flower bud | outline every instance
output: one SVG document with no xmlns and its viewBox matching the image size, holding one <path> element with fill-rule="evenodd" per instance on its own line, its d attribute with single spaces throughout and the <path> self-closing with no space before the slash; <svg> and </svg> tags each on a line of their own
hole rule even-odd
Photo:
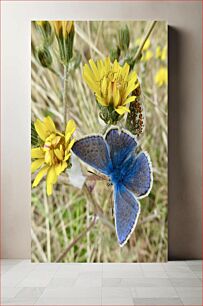
<svg viewBox="0 0 203 306">
<path fill-rule="evenodd" d="M 115 48 L 111 48 L 110 51 L 110 58 L 111 62 L 114 62 L 115 60 L 119 60 L 120 54 L 120 49 L 118 46 Z"/>
<path fill-rule="evenodd" d="M 36 55 L 37 58 L 39 62 L 42 66 L 46 68 L 50 68 L 52 64 L 52 57 L 50 52 L 47 47 L 44 46 L 44 47 L 38 49 Z"/>
<path fill-rule="evenodd" d="M 121 50 L 125 51 L 129 48 L 130 40 L 130 35 L 129 30 L 127 24 L 125 27 L 120 29 L 118 36 L 119 46 Z"/>
<path fill-rule="evenodd" d="M 35 21 L 36 25 L 42 36 L 44 41 L 43 42 L 44 45 L 49 46 L 52 44 L 53 40 L 53 35 L 52 28 L 49 22 L 47 21 Z"/>
<path fill-rule="evenodd" d="M 59 50 L 61 61 L 64 65 L 67 65 L 71 59 L 73 55 L 73 50 L 74 32 L 75 34 L 74 26 L 74 22 L 72 21 L 53 21 L 52 24 L 54 28 L 55 34 L 56 37 L 58 42 Z"/>
</svg>

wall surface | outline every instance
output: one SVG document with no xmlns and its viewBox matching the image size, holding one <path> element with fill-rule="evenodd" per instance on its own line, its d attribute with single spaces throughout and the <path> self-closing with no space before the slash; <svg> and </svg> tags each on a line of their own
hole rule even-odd
<svg viewBox="0 0 203 306">
<path fill-rule="evenodd" d="M 169 259 L 184 259 L 201 258 L 202 254 L 201 241 L 202 236 L 201 225 L 201 120 L 201 69 L 202 65 L 201 24 L 201 2 L 193 1 L 189 2 L 145 1 L 102 2 L 34 1 L 5 1 L 1 3 L 2 9 L 2 77 L 1 145 L 2 163 L 1 240 L 2 258 L 30 258 L 30 108 L 30 20 L 57 19 L 96 20 L 135 19 L 164 20 L 168 21 L 169 27 Z"/>
</svg>

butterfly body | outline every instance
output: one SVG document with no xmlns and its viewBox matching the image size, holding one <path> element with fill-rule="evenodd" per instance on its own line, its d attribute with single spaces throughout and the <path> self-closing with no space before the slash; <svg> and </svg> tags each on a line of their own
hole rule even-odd
<svg viewBox="0 0 203 306">
<path fill-rule="evenodd" d="M 114 187 L 114 211 L 116 231 L 120 246 L 123 246 L 129 238 L 136 225 L 140 211 L 140 204 L 138 199 L 148 195 L 152 186 L 152 169 L 150 159 L 146 152 L 135 153 L 138 144 L 133 135 L 126 131 L 120 131 L 116 128 L 111 128 L 104 137 L 100 135 L 87 136 L 75 142 L 73 148 L 73 152 L 83 161 L 98 171 L 108 176 Z"/>
<path fill-rule="evenodd" d="M 110 174 L 109 176 L 112 183 L 114 185 L 121 183 L 122 184 L 123 177 L 121 171 L 121 169 L 117 168 L 115 169 L 113 169 L 113 170 Z"/>
<path fill-rule="evenodd" d="M 117 165 L 113 166 L 112 172 L 109 175 L 111 181 L 114 185 L 119 184 L 123 184 L 124 179 L 129 168 L 134 158 L 130 157 L 126 160 L 122 161 L 123 162 L 119 165 Z"/>
</svg>

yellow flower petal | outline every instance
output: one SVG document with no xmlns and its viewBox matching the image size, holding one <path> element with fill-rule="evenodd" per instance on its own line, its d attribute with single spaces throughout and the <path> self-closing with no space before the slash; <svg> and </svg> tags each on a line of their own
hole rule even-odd
<svg viewBox="0 0 203 306">
<path fill-rule="evenodd" d="M 67 151 L 71 151 L 70 150 L 74 144 L 75 143 L 75 139 L 72 139 L 70 143 L 68 144 Z"/>
<path fill-rule="evenodd" d="M 115 83 L 114 82 L 113 91 L 113 97 L 114 107 L 116 108 L 118 106 L 120 99 L 120 94 L 118 89 L 117 88 Z"/>
<path fill-rule="evenodd" d="M 64 137 L 64 134 L 57 130 L 56 133 L 58 135 L 62 137 Z"/>
<path fill-rule="evenodd" d="M 66 161 L 61 162 L 63 163 L 58 164 L 55 168 L 57 176 L 61 174 L 59 173 L 61 173 L 66 169 L 67 165 Z"/>
<path fill-rule="evenodd" d="M 127 88 L 123 97 L 124 102 L 125 100 L 128 96 L 136 87 L 135 83 L 129 84 L 131 83 L 129 83 Z"/>
<path fill-rule="evenodd" d="M 96 82 L 94 80 L 95 78 L 93 73 L 87 64 L 85 64 L 83 71 L 83 77 L 86 82 L 90 88 L 93 92 L 97 92 L 98 91 L 98 87 Z"/>
<path fill-rule="evenodd" d="M 137 80 L 138 79 L 137 74 L 135 71 L 132 71 L 128 76 L 127 80 L 129 84 L 131 81 L 131 83 L 135 83 Z"/>
<path fill-rule="evenodd" d="M 118 114 L 122 115 L 126 112 L 130 112 L 130 111 L 127 107 L 121 106 L 117 107 L 115 110 Z"/>
<path fill-rule="evenodd" d="M 98 89 L 93 81 L 89 79 L 90 78 L 83 73 L 83 77 L 88 86 L 92 91 L 93 92 L 95 93 L 98 92 Z"/>
<path fill-rule="evenodd" d="M 44 159 L 39 159 L 35 160 L 33 163 L 32 161 L 31 168 L 31 173 L 35 172 L 44 162 Z"/>
<path fill-rule="evenodd" d="M 62 172 L 66 169 L 67 165 L 66 161 L 64 161 L 61 166 L 61 170 Z"/>
<path fill-rule="evenodd" d="M 96 98 L 99 103 L 103 106 L 107 106 L 108 104 L 105 99 L 100 96 L 96 95 Z"/>
<path fill-rule="evenodd" d="M 45 156 L 45 161 L 47 164 L 51 164 L 52 159 L 53 155 L 52 157 L 53 154 L 51 150 L 47 150 L 49 151 L 46 151 Z"/>
<path fill-rule="evenodd" d="M 94 74 L 95 79 L 98 81 L 99 79 L 99 74 L 98 69 L 95 63 L 91 58 L 89 61 L 89 63 Z"/>
<path fill-rule="evenodd" d="M 48 172 L 47 175 L 46 181 L 48 185 L 51 184 L 55 184 L 57 180 L 57 176 L 56 171 L 54 166 L 50 167 Z"/>
<path fill-rule="evenodd" d="M 37 133 L 41 139 L 41 140 L 45 141 L 47 134 L 47 130 L 43 122 L 42 122 L 38 119 L 37 119 L 34 124 L 35 128 L 35 129 Z"/>
<path fill-rule="evenodd" d="M 74 22 L 72 21 L 67 21 L 66 24 L 66 32 L 67 34 L 65 35 L 69 34 L 73 29 L 74 31 Z"/>
<path fill-rule="evenodd" d="M 54 145 L 56 147 L 59 143 L 61 140 L 61 136 L 55 136 L 55 137 L 52 141 L 52 145 Z M 63 137 L 64 137 L 64 136 L 63 135 Z"/>
<path fill-rule="evenodd" d="M 31 153 L 31 157 L 34 158 L 43 158 L 44 157 L 44 153 L 42 149 L 39 147 L 37 148 L 32 148 Z"/>
<path fill-rule="evenodd" d="M 72 135 L 72 134 L 68 132 L 67 134 L 66 132 L 65 139 L 65 143 L 67 143 L 70 139 Z"/>
<path fill-rule="evenodd" d="M 56 35 L 59 36 L 60 31 L 62 27 L 62 22 L 60 21 L 51 21 L 52 26 L 53 25 Z"/>
<path fill-rule="evenodd" d="M 44 123 L 46 127 L 47 130 L 51 133 L 56 133 L 56 128 L 54 123 L 50 116 L 46 116 L 48 117 L 44 118 Z"/>
<path fill-rule="evenodd" d="M 71 120 L 69 120 L 66 126 L 66 133 L 69 132 L 72 134 L 73 134 L 74 130 L 75 132 L 76 126 L 75 122 L 72 118 Z"/>
<path fill-rule="evenodd" d="M 71 154 L 72 153 L 67 153 L 69 154 L 65 155 L 64 161 L 66 161 L 70 158 Z"/>
<path fill-rule="evenodd" d="M 110 81 L 108 87 L 107 99 L 109 103 L 110 104 L 112 97 L 112 85 Z"/>
<path fill-rule="evenodd" d="M 69 120 L 66 126 L 65 137 L 65 142 L 67 143 L 76 129 L 76 125 L 74 120 L 70 119 L 72 120 Z"/>
<path fill-rule="evenodd" d="M 46 136 L 46 139 L 45 142 L 46 140 L 45 144 L 51 145 L 52 141 L 54 140 L 56 136 L 55 133 L 50 134 L 47 138 Z"/>
<path fill-rule="evenodd" d="M 61 161 L 63 160 L 63 156 L 62 151 L 58 150 L 60 149 L 55 149 L 54 152 L 57 158 Z"/>
<path fill-rule="evenodd" d="M 127 98 L 123 104 L 124 105 L 126 105 L 127 104 L 135 101 L 136 96 L 131 96 Z"/>
<path fill-rule="evenodd" d="M 104 69 L 103 65 L 103 61 L 101 59 L 97 61 L 97 63 L 98 71 L 102 71 L 102 73 Z"/>
<path fill-rule="evenodd" d="M 122 69 L 122 72 L 125 77 L 124 76 L 124 80 L 126 80 L 128 76 L 130 67 L 126 62 Z"/>
<path fill-rule="evenodd" d="M 36 176 L 34 181 L 32 185 L 32 187 L 33 187 L 37 186 L 43 177 L 47 172 L 49 168 L 49 166 L 47 165 L 45 166 L 41 169 L 40 170 Z"/>
<path fill-rule="evenodd" d="M 115 60 L 113 64 L 113 72 L 117 72 L 119 68 L 119 65 L 117 60 Z"/>
<path fill-rule="evenodd" d="M 50 196 L 53 192 L 53 184 L 46 184 L 47 195 Z"/>
<path fill-rule="evenodd" d="M 108 79 L 104 78 L 103 79 L 101 82 L 101 91 L 103 96 L 107 95 L 106 94 L 107 88 L 108 82 L 107 84 L 107 80 Z"/>
</svg>

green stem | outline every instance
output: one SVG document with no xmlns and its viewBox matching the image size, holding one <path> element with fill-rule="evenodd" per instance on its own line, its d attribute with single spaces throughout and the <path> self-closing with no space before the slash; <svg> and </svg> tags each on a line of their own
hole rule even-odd
<svg viewBox="0 0 203 306">
<path fill-rule="evenodd" d="M 68 103 L 67 99 L 68 79 L 67 81 L 68 77 L 68 65 L 64 65 L 64 79 L 63 94 L 63 98 L 64 114 L 64 130 L 65 130 L 67 122 L 68 112 Z"/>
<path fill-rule="evenodd" d="M 142 41 L 136 53 L 135 57 L 134 61 L 135 59 L 135 63 L 138 60 L 141 54 L 143 48 L 146 42 L 155 26 L 157 22 L 158 21 L 152 21 L 152 22 Z"/>
<path fill-rule="evenodd" d="M 63 79 L 62 75 L 53 69 L 52 67 L 48 67 L 48 69 L 58 77 L 61 79 Z"/>
</svg>

